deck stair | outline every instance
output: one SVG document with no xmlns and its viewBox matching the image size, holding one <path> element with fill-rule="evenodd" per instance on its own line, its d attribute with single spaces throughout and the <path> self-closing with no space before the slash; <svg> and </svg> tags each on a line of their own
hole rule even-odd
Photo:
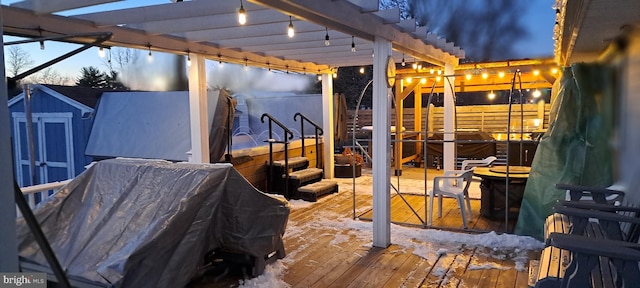
<svg viewBox="0 0 640 288">
<path fill-rule="evenodd" d="M 284 195 L 288 199 L 300 199 L 313 202 L 317 201 L 320 196 L 338 191 L 338 186 L 336 182 L 323 179 L 324 172 L 322 168 L 319 153 L 316 153 L 316 167 L 310 167 L 310 160 L 306 157 L 305 144 L 305 137 L 301 135 L 302 145 L 302 155 L 297 157 L 289 157 L 288 153 L 284 153 L 284 159 L 276 160 L 271 159 L 267 166 L 269 172 L 268 181 L 268 192 Z M 315 126 L 316 131 L 315 135 L 316 147 L 316 151 L 319 151 L 318 136 L 322 134 L 322 129 L 303 115 L 297 112 L 293 119 L 302 118 L 302 124 L 305 120 Z M 289 139 L 286 135 L 288 128 L 281 126 L 285 131 L 285 150 Z M 273 119 L 274 123 L 278 124 L 277 120 Z M 304 131 L 303 124 L 300 131 Z M 269 115 L 264 117 L 271 117 Z"/>
</svg>

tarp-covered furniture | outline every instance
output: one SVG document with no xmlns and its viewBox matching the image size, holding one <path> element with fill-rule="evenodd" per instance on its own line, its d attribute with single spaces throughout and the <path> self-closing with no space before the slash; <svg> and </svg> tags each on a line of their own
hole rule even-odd
<svg viewBox="0 0 640 288">
<path fill-rule="evenodd" d="M 67 275 L 119 287 L 184 287 L 197 273 L 197 267 L 204 264 L 204 255 L 213 250 L 220 249 L 247 256 L 263 262 L 285 257 L 282 239 L 290 210 L 288 202 L 274 198 L 255 189 L 230 164 L 195 164 L 127 159 L 112 159 L 98 162 L 76 178 L 40 206 L 34 212 L 45 234 Z M 17 219 L 20 258 L 26 262 L 47 265 L 46 261 L 23 220 Z"/>
</svg>

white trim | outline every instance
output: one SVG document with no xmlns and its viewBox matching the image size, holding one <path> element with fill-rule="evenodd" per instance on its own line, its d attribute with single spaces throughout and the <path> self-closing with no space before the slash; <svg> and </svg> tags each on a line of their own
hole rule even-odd
<svg viewBox="0 0 640 288">
<path fill-rule="evenodd" d="M 332 75 L 326 73 L 321 75 L 322 83 L 322 88 L 323 132 L 323 156 L 324 178 L 331 179 L 334 177 L 334 124 L 334 101 Z"/>
<path fill-rule="evenodd" d="M 73 99 L 66 96 L 56 91 L 41 84 L 33 85 L 33 90 L 39 90 L 61 101 L 66 103 L 79 110 L 83 114 L 89 112 L 94 112 L 94 109 Z M 8 108 L 20 101 L 24 99 L 24 92 L 23 92 L 8 101 Z"/>
</svg>

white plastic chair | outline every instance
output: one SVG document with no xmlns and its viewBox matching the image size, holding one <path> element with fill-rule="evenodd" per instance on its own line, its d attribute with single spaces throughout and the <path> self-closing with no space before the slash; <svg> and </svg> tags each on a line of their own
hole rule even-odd
<svg viewBox="0 0 640 288">
<path fill-rule="evenodd" d="M 483 159 L 475 160 L 463 160 L 461 166 L 461 170 L 467 170 L 476 167 L 488 166 L 492 164 L 497 158 L 494 156 L 490 156 L 488 157 Z M 477 182 L 480 182 L 482 179 L 479 177 L 474 176 L 472 179 Z"/>
<path fill-rule="evenodd" d="M 431 227 L 433 215 L 433 205 L 435 196 L 438 196 L 438 218 L 442 217 L 442 196 L 450 196 L 457 200 L 461 213 L 463 221 L 463 227 L 467 230 L 467 213 L 469 216 L 469 221 L 473 220 L 468 191 L 469 186 L 471 182 L 473 173 L 473 168 L 466 170 L 457 170 L 445 171 L 443 176 L 434 177 L 434 184 L 433 188 L 430 192 L 430 215 L 428 223 Z"/>
<path fill-rule="evenodd" d="M 495 156 L 490 156 L 488 157 L 483 159 L 475 160 L 464 160 L 462 161 L 461 170 L 467 170 L 473 167 L 489 166 L 490 165 L 497 159 Z"/>
</svg>

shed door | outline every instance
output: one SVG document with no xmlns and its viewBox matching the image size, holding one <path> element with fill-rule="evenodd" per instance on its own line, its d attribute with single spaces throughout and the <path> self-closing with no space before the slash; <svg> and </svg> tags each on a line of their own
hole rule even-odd
<svg viewBox="0 0 640 288">
<path fill-rule="evenodd" d="M 26 186 L 70 179 L 75 176 L 74 166 L 72 128 L 71 123 L 72 113 L 33 113 L 32 121 L 34 137 L 35 159 L 36 174 L 35 183 L 31 174 L 29 155 L 29 150 L 26 123 L 26 117 L 24 113 L 13 113 L 14 123 L 14 130 L 16 133 L 14 140 L 14 149 L 16 156 L 17 176 L 20 186 Z"/>
</svg>

